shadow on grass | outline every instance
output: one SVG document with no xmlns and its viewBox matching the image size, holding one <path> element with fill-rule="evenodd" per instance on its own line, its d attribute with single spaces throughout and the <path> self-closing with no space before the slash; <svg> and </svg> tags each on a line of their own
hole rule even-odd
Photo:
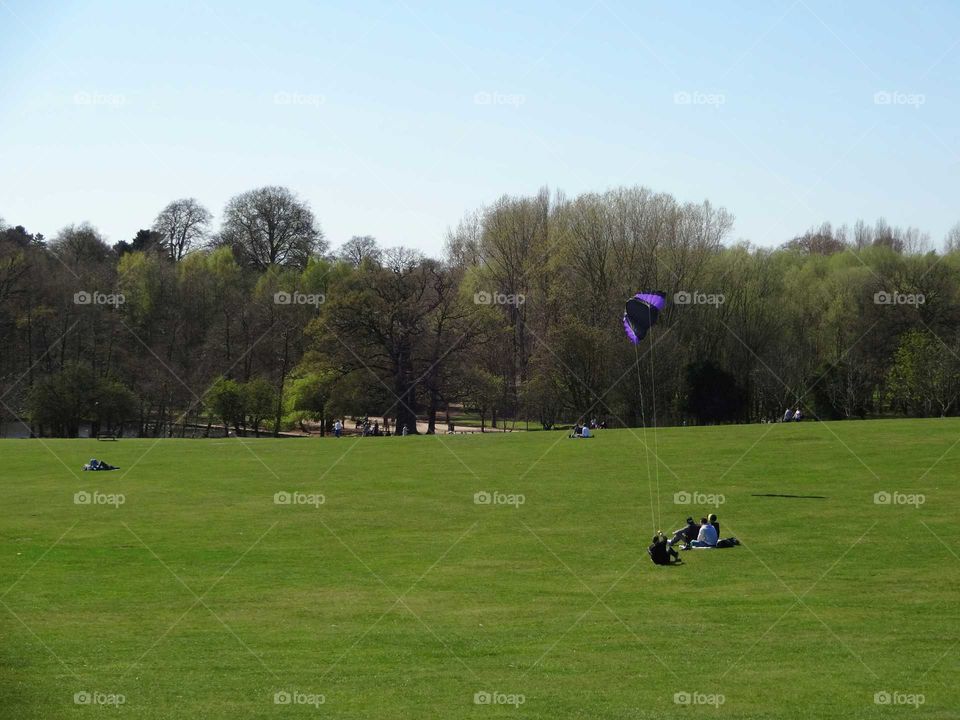
<svg viewBox="0 0 960 720">
<path fill-rule="evenodd" d="M 829 499 L 827 496 L 811 495 L 776 494 L 767 493 L 765 494 L 751 494 L 751 496 L 758 497 L 771 497 L 786 498 L 809 499 Z"/>
</svg>

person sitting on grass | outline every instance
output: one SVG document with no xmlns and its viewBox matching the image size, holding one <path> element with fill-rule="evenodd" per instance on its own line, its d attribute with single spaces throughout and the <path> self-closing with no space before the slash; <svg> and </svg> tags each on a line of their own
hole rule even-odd
<svg viewBox="0 0 960 720">
<path fill-rule="evenodd" d="M 715 528 L 718 539 L 720 535 L 720 525 L 718 521 L 717 515 L 713 513 L 708 515 L 707 521 Z"/>
<path fill-rule="evenodd" d="M 653 536 L 652 543 L 648 548 L 648 552 L 654 564 L 661 565 L 668 565 L 682 562 L 677 551 L 670 546 L 662 531 L 657 531 L 659 532 Z"/>
<path fill-rule="evenodd" d="M 701 523 L 697 539 L 692 541 L 684 547 L 684 549 L 699 548 L 716 548 L 719 537 L 716 529 L 705 517 L 701 519 Z"/>
<path fill-rule="evenodd" d="M 588 438 L 592 437 L 590 428 L 585 424 L 581 429 L 580 438 Z"/>
<path fill-rule="evenodd" d="M 581 436 L 581 432 L 582 428 L 578 421 L 575 425 L 571 434 L 569 437 L 572 438 L 578 438 Z"/>
<path fill-rule="evenodd" d="M 672 537 L 668 541 L 668 545 L 672 545 L 678 542 L 687 543 L 697 539 L 699 533 L 700 525 L 694 522 L 693 517 L 686 518 L 686 526 L 675 531 Z"/>
</svg>

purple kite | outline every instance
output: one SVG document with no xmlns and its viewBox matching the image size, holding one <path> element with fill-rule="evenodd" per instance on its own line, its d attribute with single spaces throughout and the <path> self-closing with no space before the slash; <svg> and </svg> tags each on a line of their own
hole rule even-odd
<svg viewBox="0 0 960 720">
<path fill-rule="evenodd" d="M 657 322 L 658 316 L 665 306 L 665 293 L 660 291 L 638 293 L 627 301 L 623 319 L 624 330 L 629 340 L 636 345 L 644 338 L 651 327 Z"/>
</svg>

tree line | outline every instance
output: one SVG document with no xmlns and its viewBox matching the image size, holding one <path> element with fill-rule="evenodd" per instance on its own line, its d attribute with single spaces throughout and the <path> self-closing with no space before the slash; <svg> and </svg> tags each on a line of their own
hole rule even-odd
<svg viewBox="0 0 960 720">
<path fill-rule="evenodd" d="M 407 247 L 384 247 L 372 236 L 356 236 L 332 250 L 308 204 L 287 188 L 270 186 L 244 192 L 229 201 L 215 230 L 211 212 L 195 199 L 175 200 L 160 211 L 151 226 L 111 246 L 89 223 L 65 227 L 51 238 L 0 222 L 0 421 L 23 421 L 36 436 L 76 436 L 82 430 L 152 437 L 216 432 L 271 433 L 309 425 L 325 432 L 335 417 L 388 417 L 399 427 L 426 419 L 429 433 L 446 427 L 451 405 L 478 414 L 482 423 L 530 423 L 543 429 L 597 417 L 612 425 L 753 422 L 775 419 L 791 406 L 819 419 L 957 415 L 960 380 L 960 224 L 937 251 L 920 230 L 859 222 L 852 228 L 821 225 L 769 249 L 731 240 L 732 214 L 707 202 L 689 204 L 639 186 L 569 197 L 543 189 L 531 196 L 508 196 L 468 214 L 448 232 L 442 258 L 432 258 Z M 624 339 L 621 322 L 624 300 L 641 290 L 663 290 L 668 302 L 654 331 L 636 348 Z"/>
</svg>

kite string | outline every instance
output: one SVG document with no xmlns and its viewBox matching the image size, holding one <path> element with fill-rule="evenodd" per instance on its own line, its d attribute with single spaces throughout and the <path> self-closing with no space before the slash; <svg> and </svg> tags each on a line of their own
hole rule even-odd
<svg viewBox="0 0 960 720">
<path fill-rule="evenodd" d="M 659 467 L 660 461 L 657 434 L 657 407 L 655 377 L 655 363 L 654 354 L 655 342 L 651 339 L 650 352 L 650 371 L 652 394 L 652 410 L 654 449 L 654 464 L 656 483 L 656 494 L 657 528 L 661 527 L 662 520 L 659 487 Z"/>
<path fill-rule="evenodd" d="M 648 481 L 648 486 L 650 497 L 651 518 L 654 532 L 658 530 L 653 501 L 653 489 L 651 479 L 649 456 L 649 447 L 647 443 L 645 417 L 640 366 L 640 359 L 638 346 L 634 344 L 635 352 L 635 364 L 637 369 L 638 387 L 642 433 L 642 440 L 645 450 L 645 457 Z"/>
</svg>

